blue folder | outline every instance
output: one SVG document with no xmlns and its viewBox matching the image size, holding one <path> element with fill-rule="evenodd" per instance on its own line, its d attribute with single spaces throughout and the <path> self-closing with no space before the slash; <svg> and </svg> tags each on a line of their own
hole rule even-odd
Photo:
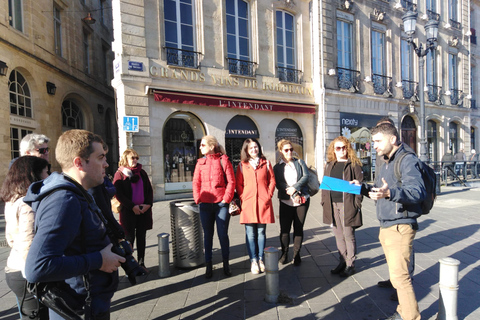
<svg viewBox="0 0 480 320">
<path fill-rule="evenodd" d="M 333 178 L 328 176 L 324 176 L 322 182 L 320 186 L 320 190 L 321 189 L 332 191 L 344 192 L 354 194 L 360 194 L 361 188 L 361 186 L 353 184 L 351 184 L 347 181 L 341 179 Z"/>
</svg>

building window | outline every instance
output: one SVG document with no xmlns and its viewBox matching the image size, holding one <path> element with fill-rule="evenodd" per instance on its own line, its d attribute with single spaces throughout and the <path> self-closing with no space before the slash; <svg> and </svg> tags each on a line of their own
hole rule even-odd
<svg viewBox="0 0 480 320">
<path fill-rule="evenodd" d="M 374 92 L 376 94 L 384 94 L 392 91 L 390 89 L 391 83 L 391 77 L 386 77 L 385 48 L 385 33 L 374 30 L 372 30 L 372 48 L 371 46 L 372 54 L 372 77 Z"/>
<path fill-rule="evenodd" d="M 183 193 L 192 191 L 192 180 L 196 162 L 199 157 L 203 157 L 199 150 L 201 139 L 205 134 L 205 131 L 201 121 L 192 114 L 180 112 L 174 114 L 167 120 L 163 129 L 163 144 L 165 189 L 166 193 Z"/>
<path fill-rule="evenodd" d="M 450 122 L 449 125 L 449 149 L 452 150 L 452 154 L 456 154 L 458 151 L 458 127 L 457 123 L 453 122 Z"/>
<path fill-rule="evenodd" d="M 227 42 L 228 65 L 230 74 L 236 74 L 248 76 L 253 76 L 253 64 L 250 58 L 250 45 L 249 10 L 248 3 L 242 0 L 226 0 Z"/>
<path fill-rule="evenodd" d="M 290 140 L 294 149 L 294 155 L 302 160 L 304 156 L 304 139 L 303 134 L 300 127 L 294 120 L 288 119 L 283 119 L 278 125 L 276 129 L 275 138 L 276 162 L 280 161 L 280 151 L 278 151 L 277 144 L 280 140 L 285 139 Z"/>
<path fill-rule="evenodd" d="M 23 0 L 8 0 L 9 10 L 9 14 L 10 26 L 22 32 L 23 32 Z"/>
<path fill-rule="evenodd" d="M 225 132 L 225 145 L 226 153 L 230 159 L 235 171 L 241 161 L 241 149 L 246 138 L 252 138 L 259 139 L 259 131 L 255 123 L 248 116 L 238 115 L 230 119 L 226 127 Z"/>
<path fill-rule="evenodd" d="M 100 0 L 100 21 L 102 25 L 105 25 L 106 19 L 105 0 Z"/>
<path fill-rule="evenodd" d="M 340 20 L 337 20 L 337 53 L 338 87 L 341 89 L 349 89 L 353 88 L 358 92 L 359 72 L 353 69 L 353 27 L 352 23 Z"/>
<path fill-rule="evenodd" d="M 62 104 L 62 121 L 63 131 L 74 129 L 84 129 L 84 120 L 83 114 L 81 110 L 76 103 L 70 100 L 65 100 Z"/>
<path fill-rule="evenodd" d="M 436 1 L 438 0 L 426 0 L 426 9 L 432 12 L 437 12 L 436 9 Z"/>
<path fill-rule="evenodd" d="M 470 127 L 470 150 L 474 149 L 478 149 L 476 147 L 476 141 L 475 137 L 476 131 L 474 127 Z"/>
<path fill-rule="evenodd" d="M 448 73 L 449 81 L 449 86 L 451 105 L 457 105 L 459 101 L 458 79 L 458 58 L 456 54 L 450 54 L 452 53 L 448 54 L 448 61 L 449 75 Z"/>
<path fill-rule="evenodd" d="M 438 101 L 439 97 L 439 91 L 441 88 L 437 86 L 437 61 L 436 57 L 435 50 L 429 51 L 426 57 L 426 84 L 428 89 L 427 93 L 428 97 L 428 101 L 433 102 Z"/>
<path fill-rule="evenodd" d="M 110 53 L 110 48 L 106 47 L 107 46 L 102 46 L 102 52 L 103 72 L 103 78 L 106 85 L 110 85 L 109 68 L 110 70 L 110 61 L 108 57 L 109 51 Z"/>
<path fill-rule="evenodd" d="M 61 12 L 59 8 L 55 6 L 53 8 L 54 28 L 54 37 L 55 53 L 60 56 L 62 56 L 62 47 L 61 26 Z"/>
<path fill-rule="evenodd" d="M 84 59 L 83 64 L 84 62 L 84 72 L 86 73 L 90 73 L 90 52 L 89 37 L 89 33 L 84 30 L 83 33 L 83 53 Z"/>
<path fill-rule="evenodd" d="M 194 24 L 194 12 L 193 1 L 189 0 L 164 0 L 165 34 L 165 43 L 167 58 L 167 64 L 187 67 L 198 68 L 198 55 L 195 51 Z"/>
<path fill-rule="evenodd" d="M 11 127 L 10 130 L 11 153 L 11 155 L 12 159 L 20 157 L 20 143 L 23 138 L 24 137 L 28 134 L 33 133 L 33 131 L 31 130 L 20 128 L 15 127 Z"/>
<path fill-rule="evenodd" d="M 29 87 L 25 79 L 21 73 L 16 70 L 13 70 L 10 75 L 8 84 L 9 86 L 10 108 L 10 114 L 31 118 L 33 117 L 32 111 L 31 96 Z"/>
<path fill-rule="evenodd" d="M 453 21 L 458 22 L 458 5 L 457 0 L 448 0 L 448 9 L 449 19 Z"/>
<path fill-rule="evenodd" d="M 405 99 L 409 99 L 413 97 L 417 92 L 417 84 L 413 81 L 414 77 L 413 70 L 413 52 L 412 47 L 407 40 L 403 39 L 401 41 L 401 72 L 402 86 L 403 96 Z"/>
<path fill-rule="evenodd" d="M 283 11 L 276 11 L 276 35 L 277 73 L 280 81 L 299 83 L 299 72 L 296 68 L 296 54 L 295 45 L 296 41 L 295 36 L 295 20 L 293 15 Z"/>
<path fill-rule="evenodd" d="M 430 161 L 438 161 L 437 142 L 437 124 L 436 122 L 432 120 L 428 120 L 427 125 L 427 145 L 428 149 L 427 153 Z"/>
</svg>

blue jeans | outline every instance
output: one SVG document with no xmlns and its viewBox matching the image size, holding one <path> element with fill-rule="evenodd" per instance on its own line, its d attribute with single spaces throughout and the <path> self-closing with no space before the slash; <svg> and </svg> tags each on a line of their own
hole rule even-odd
<svg viewBox="0 0 480 320">
<path fill-rule="evenodd" d="M 246 243 L 249 255 L 251 261 L 255 261 L 259 259 L 263 260 L 266 237 L 265 233 L 266 229 L 266 224 L 245 224 L 246 236 Z"/>
<path fill-rule="evenodd" d="M 217 233 L 221 247 L 223 260 L 229 260 L 229 244 L 228 229 L 230 218 L 228 211 L 229 203 L 200 203 L 200 216 L 204 233 L 204 240 L 205 262 L 212 262 L 213 237 L 216 222 L 217 228 Z"/>
</svg>

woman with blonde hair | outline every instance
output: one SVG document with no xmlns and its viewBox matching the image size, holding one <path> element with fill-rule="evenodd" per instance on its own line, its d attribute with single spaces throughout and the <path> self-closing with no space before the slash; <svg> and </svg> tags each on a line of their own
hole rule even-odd
<svg viewBox="0 0 480 320">
<path fill-rule="evenodd" d="M 322 190 L 323 221 L 325 224 L 332 225 L 335 237 L 340 260 L 339 264 L 330 272 L 333 274 L 338 274 L 343 277 L 348 277 L 355 273 L 356 244 L 355 235 L 355 229 L 362 226 L 362 220 L 361 205 L 363 197 L 359 195 L 334 191 Z M 363 177 L 362 165 L 351 145 L 349 140 L 343 136 L 339 136 L 332 141 L 329 146 L 327 152 L 327 163 L 323 175 L 348 181 L 357 180 L 362 183 Z"/>
<path fill-rule="evenodd" d="M 133 248 L 136 239 L 137 242 L 137 253 L 138 263 L 145 268 L 146 231 L 153 228 L 152 208 L 153 202 L 153 189 L 147 174 L 142 168 L 142 164 L 138 163 L 139 157 L 138 153 L 133 149 L 126 149 L 123 153 L 120 160 L 118 169 L 114 176 L 113 183 L 116 189 L 116 197 L 121 204 L 120 214 L 120 223 L 125 232 L 126 239 L 130 242 Z"/>
<path fill-rule="evenodd" d="M 266 224 L 275 222 L 272 201 L 272 197 L 275 190 L 275 179 L 272 166 L 263 154 L 260 143 L 255 139 L 246 139 L 243 144 L 241 151 L 241 161 L 237 169 L 236 176 L 236 189 L 242 203 L 242 211 L 240 217 L 240 223 L 245 225 L 247 247 L 251 263 L 251 270 L 252 274 L 258 274 L 265 271 L 265 266 L 263 257 L 266 239 Z"/>
<path fill-rule="evenodd" d="M 280 239 L 282 252 L 279 262 L 286 265 L 289 261 L 288 255 L 290 239 L 290 230 L 293 222 L 294 236 L 294 247 L 293 262 L 295 266 L 299 266 L 301 262 L 300 252 L 303 240 L 303 229 L 310 202 L 308 191 L 308 168 L 304 161 L 293 157 L 294 149 L 292 142 L 289 140 L 283 139 L 276 143 L 281 156 L 280 161 L 274 167 L 274 172 L 280 205 Z"/>
<path fill-rule="evenodd" d="M 201 221 L 204 232 L 204 250 L 206 265 L 206 270 L 205 277 L 208 279 L 213 276 L 213 268 L 212 257 L 214 229 L 216 224 L 222 252 L 224 274 L 228 277 L 232 275 L 229 264 L 229 242 L 228 231 L 230 216 L 228 211 L 229 205 L 233 198 L 235 187 L 235 179 L 233 167 L 224 149 L 213 136 L 207 135 L 202 138 L 200 146 L 200 150 L 204 157 L 197 160 L 192 183 L 193 187 L 193 194 L 195 202 L 199 204 Z"/>
</svg>

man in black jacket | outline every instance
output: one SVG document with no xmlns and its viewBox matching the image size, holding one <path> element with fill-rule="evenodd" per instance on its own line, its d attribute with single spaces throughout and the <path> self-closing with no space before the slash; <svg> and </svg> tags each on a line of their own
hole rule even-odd
<svg viewBox="0 0 480 320">
<path fill-rule="evenodd" d="M 417 157 L 413 154 L 407 154 L 402 160 L 400 164 L 395 164 L 401 154 L 407 152 L 403 145 L 398 145 L 399 136 L 395 127 L 390 124 L 380 124 L 372 130 L 372 138 L 377 155 L 384 162 L 379 166 L 375 180 L 375 186 L 363 185 L 361 190 L 363 194 L 377 201 L 376 207 L 377 217 L 380 222 L 380 231 L 379 238 L 386 257 L 392 285 L 397 290 L 399 302 L 396 313 L 384 320 L 420 320 L 420 314 L 409 272 L 409 266 L 414 237 L 418 228 L 417 219 L 422 213 L 421 204 L 426 195 L 426 191 L 421 174 Z M 394 171 L 395 165 L 399 165 L 401 177 L 398 181 Z"/>
</svg>

